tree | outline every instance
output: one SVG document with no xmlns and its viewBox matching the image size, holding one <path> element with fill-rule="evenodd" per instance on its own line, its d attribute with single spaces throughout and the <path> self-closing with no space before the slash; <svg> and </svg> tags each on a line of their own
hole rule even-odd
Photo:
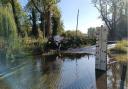
<svg viewBox="0 0 128 89">
<path fill-rule="evenodd" d="M 32 14 L 31 19 L 32 17 L 32 22 L 36 24 L 35 22 L 38 22 L 36 23 L 41 25 L 39 25 L 40 27 L 40 29 L 43 33 L 44 37 L 50 37 L 52 35 L 54 34 L 52 33 L 57 34 L 59 31 L 59 33 L 63 31 L 63 24 L 61 20 L 61 15 L 60 10 L 57 5 L 57 3 L 60 1 L 58 0 L 29 0 L 28 4 L 26 6 L 27 10 L 32 11 L 32 7 L 33 9 L 33 13 L 35 9 L 35 16 L 36 14 L 35 18 L 36 17 L 34 21 L 33 17 L 34 13 L 33 14 L 31 13 Z M 31 27 L 33 28 L 32 29 L 35 27 L 36 27 L 36 25 Z"/>
<path fill-rule="evenodd" d="M 36 0 L 32 0 L 30 1 L 34 4 L 33 5 L 40 14 L 41 25 L 40 23 L 40 25 L 41 29 L 46 37 L 49 37 L 51 34 L 51 17 L 52 7 L 58 3 L 60 1 L 58 0 L 42 0 L 38 1 Z"/>
<path fill-rule="evenodd" d="M 16 52 L 14 50 L 18 48 L 19 48 L 19 44 L 17 32 L 16 25 L 13 15 L 13 14 L 11 10 L 9 5 L 9 7 L 8 6 L 4 7 L 0 7 L 0 28 L 1 26 L 0 33 L 0 39 L 1 37 L 4 41 L 4 48 L 7 48 L 2 52 L 5 53 L 6 56 L 4 57 L 8 59 L 13 58 L 13 52 Z"/>
<path fill-rule="evenodd" d="M 18 32 L 18 36 L 19 35 L 21 31 L 20 24 L 19 25 L 18 17 L 16 13 L 18 13 L 16 11 L 16 7 L 15 2 L 17 2 L 16 0 L 14 3 L 14 0 L 11 0 L 10 3 L 11 3 L 14 16 L 17 28 Z"/>
<path fill-rule="evenodd" d="M 36 25 L 37 19 L 37 13 L 36 15 L 37 11 L 33 5 L 34 4 L 30 1 L 29 1 L 26 6 L 26 12 L 27 10 L 29 17 L 30 15 L 30 19 L 32 22 L 32 34 L 30 34 L 37 38 L 39 34 L 38 32 L 37 23 Z"/>
<path fill-rule="evenodd" d="M 52 13 L 53 13 L 52 18 L 52 36 L 54 36 L 58 34 L 60 34 L 64 31 L 63 26 L 63 22 L 61 20 L 61 12 L 57 5 L 56 4 L 53 8 Z"/>
<path fill-rule="evenodd" d="M 88 38 L 93 39 L 97 38 L 96 37 L 95 32 L 96 34 L 96 28 L 92 27 L 88 28 Z"/>
<path fill-rule="evenodd" d="M 32 33 L 36 38 L 38 35 L 38 31 L 36 23 L 36 15 L 35 10 L 36 9 L 32 8 L 32 23 L 33 21 L 32 29 Z"/>
<path fill-rule="evenodd" d="M 128 25 L 127 21 L 128 23 L 127 16 L 128 18 L 127 7 L 128 1 L 124 2 L 124 10 L 123 8 L 120 14 L 121 17 L 118 24 L 117 25 L 117 31 L 118 29 L 117 34 L 117 35 L 120 40 L 123 38 L 127 37 L 128 35 Z"/>
<path fill-rule="evenodd" d="M 21 31 L 19 19 L 18 15 L 19 17 L 20 15 L 21 7 L 18 1 L 19 0 L 0 0 L 0 3 L 4 6 L 8 6 L 6 5 L 11 4 L 12 8 L 12 10 L 15 21 L 18 34 L 19 36 L 21 32 Z M 18 14 L 18 12 L 19 12 L 19 13 Z"/>
<path fill-rule="evenodd" d="M 117 27 L 116 29 L 117 25 L 118 21 L 119 22 L 121 16 L 120 15 L 121 12 L 123 8 L 124 2 L 123 0 L 92 0 L 92 1 L 94 5 L 100 13 L 101 15 L 102 20 L 104 21 L 109 30 L 109 38 L 108 36 L 109 40 L 116 40 L 116 35 L 117 37 L 116 31 Z"/>
</svg>

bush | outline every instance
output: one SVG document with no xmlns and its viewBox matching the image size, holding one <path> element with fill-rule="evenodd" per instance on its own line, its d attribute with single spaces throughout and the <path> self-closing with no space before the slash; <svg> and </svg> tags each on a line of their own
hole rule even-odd
<svg viewBox="0 0 128 89">
<path fill-rule="evenodd" d="M 79 37 L 77 35 L 77 38 L 73 37 L 66 39 L 61 42 L 62 46 L 60 47 L 63 49 L 73 48 L 80 47 L 87 45 L 93 45 L 97 42 L 96 41 L 95 39 L 88 39 L 85 37 L 81 37 L 83 36 Z"/>
<path fill-rule="evenodd" d="M 128 41 L 124 40 L 123 41 L 119 41 L 115 47 L 109 50 L 116 53 L 120 53 L 124 54 L 128 53 L 127 52 L 128 43 L 127 45 Z"/>
<path fill-rule="evenodd" d="M 123 40 L 121 41 L 117 44 L 122 44 L 122 46 L 127 47 L 128 47 L 128 41 L 127 40 Z"/>
<path fill-rule="evenodd" d="M 116 60 L 122 62 L 127 62 L 128 60 L 128 59 L 127 55 L 121 55 L 123 54 L 119 55 L 118 55 L 113 58 Z"/>
</svg>

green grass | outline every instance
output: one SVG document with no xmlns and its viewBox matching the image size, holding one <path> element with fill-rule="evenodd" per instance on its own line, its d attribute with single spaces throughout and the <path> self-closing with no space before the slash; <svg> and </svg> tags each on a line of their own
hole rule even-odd
<svg viewBox="0 0 128 89">
<path fill-rule="evenodd" d="M 122 62 L 126 62 L 127 61 L 128 63 L 128 55 L 124 54 L 125 55 L 117 55 L 113 57 L 115 60 Z"/>
<path fill-rule="evenodd" d="M 110 49 L 111 52 L 118 54 L 127 54 L 128 50 L 128 41 L 126 40 L 121 40 L 123 41 L 119 41 L 114 48 Z"/>
<path fill-rule="evenodd" d="M 109 52 L 110 50 L 110 55 L 111 55 L 113 59 L 121 62 L 127 62 L 128 60 L 128 40 L 121 40 L 123 41 L 119 41 L 114 48 L 110 49 Z"/>
</svg>

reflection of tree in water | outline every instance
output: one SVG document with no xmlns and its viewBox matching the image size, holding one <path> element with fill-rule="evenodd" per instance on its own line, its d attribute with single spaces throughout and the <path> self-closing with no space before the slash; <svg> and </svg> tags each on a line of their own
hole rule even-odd
<svg viewBox="0 0 128 89">
<path fill-rule="evenodd" d="M 127 65 L 128 67 L 127 63 L 121 63 L 121 67 L 120 65 L 121 71 L 121 78 L 120 85 L 120 89 L 123 89 L 128 88 L 127 85 Z"/>
<path fill-rule="evenodd" d="M 5 85 L 5 82 L 2 80 L 0 80 L 0 89 L 10 89 L 9 86 Z"/>
<path fill-rule="evenodd" d="M 120 89 L 120 84 L 122 71 L 122 67 L 123 63 L 116 63 L 109 65 L 110 68 L 107 76 L 109 84 L 108 85 L 108 89 Z M 125 81 L 125 83 L 126 83 L 126 82 Z"/>
<path fill-rule="evenodd" d="M 2 66 L 2 67 L 0 66 L 0 68 L 1 68 L 4 67 L 3 69 L 10 68 L 13 63 L 13 65 L 15 64 L 14 61 L 16 60 L 14 56 L 14 54 L 17 54 L 18 50 L 15 50 L 19 48 L 19 43 L 18 39 L 19 41 L 16 30 L 16 25 L 15 23 L 13 14 L 10 12 L 12 12 L 11 7 L 10 5 L 5 6 L 7 5 L 4 6 L 0 6 L 0 65 L 3 65 Z"/>
<path fill-rule="evenodd" d="M 126 79 L 126 87 L 128 87 L 128 75 L 127 77 L 128 73 L 128 62 L 127 64 L 127 68 Z"/>
<path fill-rule="evenodd" d="M 69 58 L 71 60 L 80 59 L 80 58 L 85 56 L 87 54 L 62 54 L 61 56 L 62 60 L 64 58 Z M 88 57 L 89 59 L 89 55 L 87 55 Z"/>
<path fill-rule="evenodd" d="M 112 84 L 113 89 L 117 89 L 118 87 L 117 88 L 118 83 L 117 82 L 119 81 L 117 81 L 119 77 L 118 73 L 120 73 L 117 65 L 115 64 L 113 64 L 111 68 L 112 70 L 113 82 L 112 80 L 113 86 Z"/>
<path fill-rule="evenodd" d="M 0 89 L 9 85 L 10 85 L 8 89 L 64 89 L 65 86 L 66 88 L 68 83 L 69 85 L 73 83 L 74 84 L 74 82 L 72 81 L 75 81 L 75 85 L 72 85 L 71 87 L 74 86 L 80 87 L 78 83 L 78 79 L 79 81 L 83 81 L 83 85 L 81 86 L 85 87 L 85 83 L 86 84 L 84 79 L 80 80 L 79 79 L 79 74 L 82 74 L 81 76 L 83 76 L 83 72 L 82 65 L 80 69 L 79 71 L 79 68 L 80 66 L 77 65 L 82 62 L 77 61 L 80 60 L 77 57 L 71 60 L 66 57 L 60 56 L 62 57 L 54 56 L 37 57 L 37 55 L 34 59 L 32 58 L 27 58 L 26 56 L 24 62 L 28 61 L 29 62 L 20 68 L 16 69 L 16 71 L 12 74 L 8 76 L 8 77 L 4 79 L 5 83 L 0 81 L 0 85 L 3 84 L 3 86 L 0 86 Z M 69 71 L 64 71 L 64 68 L 67 67 L 67 68 L 65 69 Z M 73 73 L 73 75 L 69 74 L 68 76 L 68 73 Z M 63 61 L 65 61 L 64 65 L 63 62 Z M 63 74 L 67 74 L 66 76 Z M 69 64 L 67 64 L 68 61 Z M 81 72 L 81 73 L 78 72 L 82 71 Z M 76 58 L 76 63 L 75 61 Z M 74 62 L 69 62 L 72 61 Z M 73 78 L 74 80 L 72 80 Z M 66 63 L 66 66 L 65 64 Z"/>
<path fill-rule="evenodd" d="M 119 76 L 118 73 L 120 73 L 119 70 L 118 66 L 119 67 L 119 65 L 118 65 L 115 63 L 116 64 L 111 64 L 109 65 L 110 67 L 108 75 L 108 81 L 109 81 L 111 85 L 108 85 L 108 89 L 118 89 L 117 84 L 117 80 L 119 80 Z"/>
<path fill-rule="evenodd" d="M 36 89 L 43 89 L 41 88 L 46 89 L 58 89 L 59 83 L 61 72 L 61 68 L 62 60 L 60 60 L 58 56 L 52 56 L 50 57 L 42 57 L 41 62 L 42 67 L 41 65 L 41 67 L 42 71 L 41 69 L 42 73 L 42 77 L 41 75 L 39 82 L 40 81 L 38 85 L 37 87 L 36 85 Z"/>
</svg>

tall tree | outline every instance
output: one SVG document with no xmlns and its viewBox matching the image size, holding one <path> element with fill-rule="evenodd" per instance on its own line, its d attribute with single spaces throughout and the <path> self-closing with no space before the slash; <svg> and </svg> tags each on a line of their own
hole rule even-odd
<svg viewBox="0 0 128 89">
<path fill-rule="evenodd" d="M 117 37 L 116 31 L 117 23 L 119 22 L 121 15 L 120 17 L 120 13 L 122 9 L 124 4 L 124 0 L 92 0 L 92 1 L 94 5 L 100 13 L 101 15 L 102 20 L 104 21 L 109 30 L 109 38 L 108 36 L 109 40 L 116 40 L 116 35 Z"/>
<path fill-rule="evenodd" d="M 30 34 L 37 38 L 39 34 L 38 32 L 37 23 L 36 25 L 37 19 L 37 13 L 36 15 L 37 11 L 33 5 L 31 1 L 29 1 L 26 6 L 26 12 L 27 10 L 29 17 L 30 15 L 30 19 L 32 22 L 32 34 Z"/>
<path fill-rule="evenodd" d="M 121 17 L 118 24 L 117 25 L 117 31 L 118 29 L 117 34 L 119 39 L 120 39 L 124 38 L 128 36 L 128 18 L 127 20 L 128 15 L 127 10 L 128 6 L 127 8 L 128 1 L 126 0 L 124 3 L 124 7 L 121 12 L 120 15 Z"/>
<path fill-rule="evenodd" d="M 32 30 L 32 34 L 36 37 L 38 37 L 38 31 L 36 23 L 36 15 L 35 10 L 36 9 L 32 8 L 32 23 L 33 21 Z"/>
<path fill-rule="evenodd" d="M 14 50 L 18 48 L 19 47 L 19 43 L 17 33 L 16 24 L 14 19 L 13 14 L 10 8 L 11 7 L 6 7 L 8 6 L 4 7 L 0 7 L 0 28 L 1 26 L 0 33 L 0 38 L 1 38 L 5 41 L 2 43 L 5 43 L 6 50 L 2 52 L 4 53 L 5 52 L 6 57 L 4 58 L 9 58 L 9 59 L 13 56 L 9 56 L 13 54 Z"/>
<path fill-rule="evenodd" d="M 60 1 L 58 0 L 41 0 L 39 1 L 35 0 L 31 0 L 34 6 L 40 14 L 41 22 L 40 26 L 42 31 L 44 31 L 45 36 L 48 37 L 51 35 L 51 15 L 52 7 L 58 3 Z M 43 23 L 43 27 L 42 25 Z"/>
<path fill-rule="evenodd" d="M 19 36 L 21 32 L 21 31 L 19 19 L 18 15 L 19 17 L 20 13 L 17 13 L 21 11 L 21 7 L 18 1 L 19 0 L 0 0 L 0 3 L 4 6 L 8 6 L 6 5 L 11 4 L 12 8 L 12 10 L 14 18 L 15 21 L 18 34 Z"/>
<path fill-rule="evenodd" d="M 12 6 L 13 13 L 16 25 L 18 33 L 19 36 L 21 32 L 20 24 L 17 13 L 16 8 L 16 3 L 18 3 L 18 1 L 16 0 L 10 0 L 10 2 Z"/>
<path fill-rule="evenodd" d="M 61 18 L 61 12 L 57 5 L 56 5 L 51 9 L 53 9 L 52 12 L 53 13 L 52 16 L 52 36 L 59 34 L 60 34 L 64 31 L 63 26 L 63 24 Z"/>
</svg>

